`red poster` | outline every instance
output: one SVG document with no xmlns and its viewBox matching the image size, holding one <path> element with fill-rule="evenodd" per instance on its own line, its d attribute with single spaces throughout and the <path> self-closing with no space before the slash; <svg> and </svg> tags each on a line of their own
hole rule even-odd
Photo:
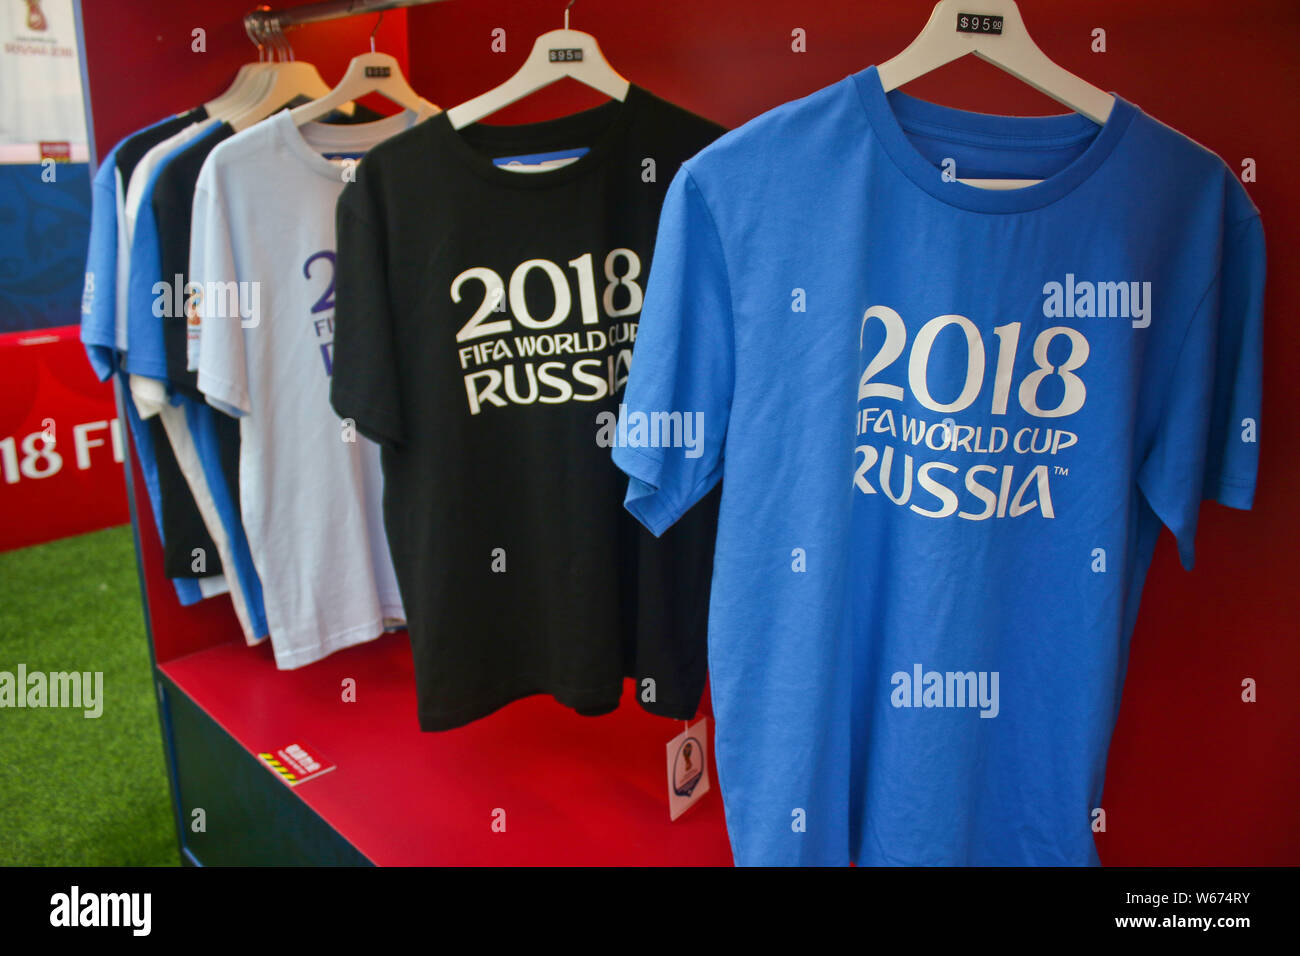
<svg viewBox="0 0 1300 956">
<path fill-rule="evenodd" d="M 32 332 L 0 334 L 0 514 L 0 552 L 124 523 L 129 520 L 122 462 L 124 451 L 122 427 L 117 420 L 112 385 L 97 379 L 88 362 L 75 325 Z"/>
</svg>

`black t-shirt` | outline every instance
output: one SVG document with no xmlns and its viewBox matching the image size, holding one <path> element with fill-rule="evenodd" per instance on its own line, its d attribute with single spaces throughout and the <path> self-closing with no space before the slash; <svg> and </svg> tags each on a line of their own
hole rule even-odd
<svg viewBox="0 0 1300 956">
<path fill-rule="evenodd" d="M 143 422 L 152 435 L 159 487 L 160 513 L 158 517 L 162 530 L 165 574 L 173 578 L 195 578 L 219 574 L 223 571 L 216 547 L 205 525 L 159 418 L 155 416 Z M 116 154 L 116 164 L 124 192 L 138 163 L 154 146 L 191 125 L 207 118 L 206 108 L 198 107 L 134 134 L 120 145 Z M 206 558 L 202 571 L 194 569 L 194 549 L 201 549 Z"/>
<path fill-rule="evenodd" d="M 546 692 L 584 715 L 617 708 L 626 675 L 638 679 L 638 700 L 651 712 L 680 719 L 695 715 L 705 676 L 707 611 L 718 489 L 657 540 L 622 508 L 627 483 L 600 439 L 601 414 L 614 415 L 626 380 L 663 197 L 680 164 L 722 133 L 723 128 L 633 85 L 625 98 L 562 119 L 521 126 L 471 126 L 456 132 L 443 113 L 371 149 L 339 201 L 332 403 L 338 414 L 382 445 L 385 522 L 412 640 L 421 728 L 428 731 L 456 728 L 526 695 Z M 569 164 L 538 172 L 510 172 L 492 161 L 585 147 L 587 151 Z"/>
<path fill-rule="evenodd" d="M 119 145 L 116 155 L 116 165 L 124 190 L 129 183 L 130 178 L 141 159 L 156 145 L 195 123 L 201 122 L 209 117 L 205 106 L 199 106 L 180 114 L 177 114 L 131 135 Z"/>
<path fill-rule="evenodd" d="M 157 178 L 151 200 L 157 227 L 160 259 L 160 279 L 170 284 L 180 275 L 182 288 L 188 279 L 188 263 L 194 193 L 200 171 L 207 157 L 217 145 L 234 135 L 234 131 L 228 122 L 221 122 L 213 129 L 186 146 L 163 167 Z M 165 356 L 169 386 L 199 400 L 204 398 L 196 385 L 196 373 L 186 369 L 187 320 L 185 315 L 175 316 L 163 316 Z"/>
</svg>

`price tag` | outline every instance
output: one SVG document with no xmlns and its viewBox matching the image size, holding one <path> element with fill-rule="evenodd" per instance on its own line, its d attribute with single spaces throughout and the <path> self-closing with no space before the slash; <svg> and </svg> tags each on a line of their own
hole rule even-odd
<svg viewBox="0 0 1300 956">
<path fill-rule="evenodd" d="M 1000 16 L 958 13 L 957 31 L 964 33 L 999 35 L 1003 34 L 1004 17 Z"/>
<path fill-rule="evenodd" d="M 708 763 L 708 718 L 703 718 L 693 726 L 689 725 L 667 744 L 667 764 L 670 819 L 675 821 L 710 790 L 710 777 Z"/>
</svg>

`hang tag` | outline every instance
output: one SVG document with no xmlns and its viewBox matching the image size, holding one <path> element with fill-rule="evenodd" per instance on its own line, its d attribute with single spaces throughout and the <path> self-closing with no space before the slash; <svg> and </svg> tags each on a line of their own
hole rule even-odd
<svg viewBox="0 0 1300 956">
<path fill-rule="evenodd" d="M 996 35 L 1002 35 L 1003 29 L 1004 17 L 1000 16 L 965 13 L 958 13 L 957 32 L 966 33 Z"/>
<path fill-rule="evenodd" d="M 666 745 L 670 819 L 675 821 L 711 789 L 708 762 L 708 717 L 685 729 Z"/>
</svg>

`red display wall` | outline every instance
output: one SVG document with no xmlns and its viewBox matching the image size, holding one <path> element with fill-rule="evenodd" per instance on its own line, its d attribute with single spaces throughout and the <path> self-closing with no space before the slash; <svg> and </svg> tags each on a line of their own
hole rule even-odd
<svg viewBox="0 0 1300 956">
<path fill-rule="evenodd" d="M 1288 317 L 1300 297 L 1300 273 L 1292 265 L 1300 190 L 1290 162 L 1300 148 L 1293 73 L 1300 12 L 1294 0 L 1264 0 L 1233 8 L 1207 1 L 1020 0 L 1024 21 L 1044 52 L 1074 73 L 1117 93 L 1218 153 L 1233 170 L 1253 158 L 1259 180 L 1246 186 L 1262 214 L 1270 253 L 1259 490 L 1252 513 L 1204 506 L 1194 572 L 1183 572 L 1167 534 L 1160 543 L 1147 583 L 1106 778 L 1106 831 L 1096 836 L 1101 859 L 1108 865 L 1300 864 L 1300 612 L 1291 597 L 1300 504 L 1291 493 L 1300 456 L 1300 422 L 1287 410 L 1300 404 L 1300 333 Z M 794 4 L 772 0 L 578 0 L 570 25 L 595 34 L 614 67 L 637 84 L 730 126 L 888 58 L 910 43 L 929 17 L 930 0 L 868 4 L 838 0 Z M 238 25 L 245 3 L 82 0 L 96 144 L 101 156 L 122 134 L 219 93 L 251 49 Z M 446 108 L 503 81 L 523 61 L 538 33 L 561 26 L 564 0 L 453 0 L 385 15 L 377 46 L 409 61 L 409 77 L 417 91 Z M 183 611 L 160 575 L 160 553 L 148 514 L 140 522 L 155 646 L 162 661 L 239 637 L 225 598 Z M 1014 114 L 1062 112 L 1057 104 L 987 64 L 968 58 L 908 85 L 907 91 L 948 106 Z M 373 15 L 294 31 L 297 55 L 317 63 L 327 82 L 336 81 L 350 56 L 367 48 Z M 545 118 L 600 101 L 598 95 L 566 82 L 497 115 L 493 123 Z M 567 758 L 531 763 L 531 786 L 549 787 L 548 775 L 573 771 Z M 578 754 L 589 780 L 600 776 L 601 750 Z M 207 53 L 190 53 L 189 37 L 196 26 L 206 27 Z M 804 31 L 806 53 L 791 50 L 794 30 Z M 1242 700 L 1245 681 L 1256 684 L 1256 701 Z M 505 52 L 492 51 L 496 30 L 504 30 Z M 566 861 L 559 847 L 536 858 Z M 612 810 L 589 802 L 585 812 L 599 816 Z M 1104 31 L 1105 51 L 1095 50 L 1097 30 Z"/>
<path fill-rule="evenodd" d="M 1207 0 L 1019 0 L 1026 27 L 1050 58 L 1103 89 L 1115 92 L 1214 151 L 1234 170 L 1248 157 L 1257 163 L 1258 181 L 1246 186 L 1262 215 L 1270 252 L 1260 476 L 1255 508 L 1247 514 L 1208 504 L 1203 510 L 1194 572 L 1183 571 L 1166 532 L 1146 585 L 1104 791 L 1107 830 L 1096 838 L 1106 865 L 1300 864 L 1300 609 L 1290 594 L 1300 562 L 1293 549 L 1300 534 L 1300 500 L 1294 496 L 1300 424 L 1289 410 L 1300 405 L 1300 333 L 1289 312 L 1300 300 L 1300 271 L 1294 267 L 1300 185 L 1291 168 L 1300 143 L 1295 76 L 1300 9 L 1294 0 L 1261 0 L 1232 8 Z M 799 4 L 770 0 L 577 0 L 570 26 L 595 34 L 611 64 L 630 80 L 729 127 L 895 55 L 920 33 L 934 4 L 929 0 L 812 0 Z M 563 25 L 560 0 L 455 0 L 409 11 L 412 84 L 441 105 L 454 105 L 504 80 L 518 67 L 539 32 Z M 907 92 L 944 105 L 993 113 L 1062 113 L 1059 104 L 990 65 L 968 57 L 907 85 Z M 491 122 L 539 120 L 599 101 L 599 96 L 567 82 L 500 112 Z M 493 30 L 506 30 L 506 52 L 492 52 Z M 804 30 L 806 53 L 792 52 L 792 31 Z M 1241 700 L 1246 679 L 1257 683 L 1257 702 Z M 1105 52 L 1093 52 L 1093 30 L 1104 30 Z"/>
</svg>

